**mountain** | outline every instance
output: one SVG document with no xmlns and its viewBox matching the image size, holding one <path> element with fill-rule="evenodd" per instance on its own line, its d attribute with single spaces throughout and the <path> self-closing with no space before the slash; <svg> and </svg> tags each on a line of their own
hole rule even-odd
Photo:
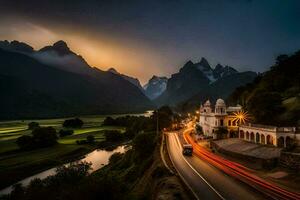
<svg viewBox="0 0 300 200">
<path fill-rule="evenodd" d="M 205 98 L 217 96 L 224 98 L 228 95 L 237 87 L 252 81 L 256 76 L 256 72 L 239 72 L 233 68 L 228 66 L 223 67 L 221 64 L 216 65 L 216 67 L 212 68 L 206 59 L 202 58 L 200 62 L 194 63 L 192 61 L 188 61 L 179 71 L 178 73 L 172 75 L 168 82 L 166 90 L 154 101 L 159 105 L 165 105 L 163 104 L 176 105 L 188 101 L 192 101 L 196 99 L 200 101 L 201 97 L 205 97 Z"/>
<path fill-rule="evenodd" d="M 300 126 L 300 118 L 299 120 L 300 112 L 300 50 L 292 55 L 281 55 L 277 57 L 276 62 L 270 69 L 257 77 L 253 82 L 238 88 L 229 96 L 228 100 L 231 104 L 240 103 L 251 115 L 255 123 L 274 125 L 279 126 Z"/>
<path fill-rule="evenodd" d="M 67 71 L 82 74 L 90 74 L 91 72 L 91 68 L 82 56 L 78 55 L 69 49 L 65 41 L 58 41 L 51 46 L 47 46 L 42 48 L 38 51 L 34 52 L 31 56 L 36 59 L 42 63 L 48 65 Z"/>
<path fill-rule="evenodd" d="M 14 51 L 24 53 L 33 53 L 34 51 L 34 50 L 31 46 L 26 44 L 27 43 L 20 42 L 15 40 L 10 42 L 6 40 L 4 41 L 0 41 L 0 48 L 3 49 L 11 51 Z"/>
<path fill-rule="evenodd" d="M 114 68 L 110 68 L 109 70 L 108 68 L 108 72 L 115 74 L 120 76 L 131 83 L 137 87 L 142 91 L 144 92 L 144 91 L 138 79 L 136 78 L 131 77 L 120 73 L 115 69 Z"/>
<path fill-rule="evenodd" d="M 143 88 L 147 97 L 152 100 L 156 98 L 162 94 L 166 89 L 168 80 L 167 77 L 163 77 L 153 76 L 148 82 L 148 83 L 143 86 Z"/>
<path fill-rule="evenodd" d="M 67 69 L 60 66 L 54 65 L 54 62 L 50 65 L 33 56 L 36 52 L 27 53 L 14 49 L 9 49 L 0 47 L 0 89 L 3 94 L 0 99 L 0 119 L 44 118 L 92 114 L 115 113 L 137 112 L 152 108 L 152 104 L 140 89 L 118 75 L 85 65 L 85 73 L 74 72 L 71 65 Z M 51 47 L 44 48 L 38 52 L 55 52 L 59 57 L 69 55 L 79 58 L 70 51 L 61 42 Z"/>
</svg>

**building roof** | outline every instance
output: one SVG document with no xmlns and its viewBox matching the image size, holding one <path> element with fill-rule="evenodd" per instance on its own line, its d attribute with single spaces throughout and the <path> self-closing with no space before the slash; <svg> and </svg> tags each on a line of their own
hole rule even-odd
<svg viewBox="0 0 300 200">
<path fill-rule="evenodd" d="M 204 105 L 204 106 L 209 107 L 207 106 L 211 106 L 211 104 L 209 100 L 207 100 Z"/>
<path fill-rule="evenodd" d="M 219 98 L 216 102 L 216 106 L 221 107 L 219 106 L 224 106 L 225 108 L 226 105 L 224 101 L 224 100 Z"/>
</svg>

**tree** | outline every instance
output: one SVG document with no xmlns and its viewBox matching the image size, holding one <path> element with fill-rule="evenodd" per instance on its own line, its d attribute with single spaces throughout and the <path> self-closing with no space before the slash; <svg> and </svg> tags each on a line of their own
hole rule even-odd
<svg viewBox="0 0 300 200">
<path fill-rule="evenodd" d="M 133 148 L 138 154 L 140 158 L 146 157 L 150 155 L 153 151 L 155 147 L 156 143 L 156 134 L 152 132 L 150 133 L 140 133 L 134 138 L 133 143 Z"/>
<path fill-rule="evenodd" d="M 91 143 L 90 144 L 95 142 L 95 137 L 93 135 L 89 135 L 86 137 L 87 143 Z"/>
<path fill-rule="evenodd" d="M 248 110 L 249 110 L 251 115 L 255 118 L 256 122 L 266 124 L 276 124 L 278 121 L 279 116 L 281 115 L 284 110 L 284 109 L 282 105 L 282 99 L 280 95 L 280 94 L 274 92 L 258 91 L 254 93 L 254 95 L 250 99 L 247 105 Z"/>
<path fill-rule="evenodd" d="M 75 132 L 72 130 L 65 130 L 61 129 L 59 132 L 59 136 L 62 137 L 68 136 L 73 134 Z"/>
<path fill-rule="evenodd" d="M 33 138 L 33 142 L 36 147 L 47 147 L 52 146 L 57 143 L 57 139 L 56 130 L 52 127 L 43 127 L 35 129 L 32 132 Z"/>
<path fill-rule="evenodd" d="M 84 124 L 82 120 L 78 118 L 73 118 L 75 119 L 68 119 L 64 121 L 63 126 L 63 127 L 68 128 L 81 128 L 83 125 Z"/>
<path fill-rule="evenodd" d="M 105 136 L 107 141 L 115 142 L 119 141 L 123 139 L 123 135 L 120 131 L 116 130 L 106 130 L 104 133 Z"/>
<path fill-rule="evenodd" d="M 117 152 L 112 155 L 111 156 L 109 159 L 109 164 L 113 164 L 122 159 L 123 155 L 121 153 Z"/>
<path fill-rule="evenodd" d="M 196 130 L 198 134 L 203 134 L 203 129 L 198 123 L 196 126 Z"/>
<path fill-rule="evenodd" d="M 20 149 L 25 149 L 27 150 L 32 148 L 33 146 L 33 141 L 32 137 L 27 135 L 22 135 L 24 136 L 19 137 L 16 142 Z"/>
<path fill-rule="evenodd" d="M 155 111 L 151 117 L 153 121 L 154 124 L 156 124 L 157 117 L 158 117 L 158 121 L 159 129 L 162 130 L 162 129 L 171 127 L 174 117 L 173 111 L 172 111 L 170 107 L 166 106 L 164 106 Z"/>
<path fill-rule="evenodd" d="M 285 54 L 280 54 L 282 55 L 277 56 L 276 60 L 276 64 L 278 65 L 281 64 L 289 58 L 289 56 Z"/>
<path fill-rule="evenodd" d="M 109 116 L 104 119 L 106 120 L 104 120 L 102 125 L 107 126 L 112 126 L 116 125 L 116 120 L 115 120 L 111 117 Z"/>
<path fill-rule="evenodd" d="M 39 123 L 35 122 L 30 122 L 28 125 L 28 129 L 32 130 L 36 128 L 39 128 Z"/>
<path fill-rule="evenodd" d="M 18 184 L 13 185 L 13 188 L 11 192 L 10 197 L 12 199 L 23 199 L 25 193 L 25 189 L 22 185 L 21 183 L 16 183 Z"/>
<path fill-rule="evenodd" d="M 222 127 L 218 128 L 215 132 L 217 134 L 217 138 L 220 139 L 226 138 L 227 134 L 228 134 L 228 130 L 226 129 L 227 128 Z"/>
</svg>

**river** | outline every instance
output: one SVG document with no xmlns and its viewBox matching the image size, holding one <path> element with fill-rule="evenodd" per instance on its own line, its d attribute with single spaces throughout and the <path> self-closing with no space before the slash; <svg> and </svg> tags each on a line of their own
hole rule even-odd
<svg viewBox="0 0 300 200">
<path fill-rule="evenodd" d="M 92 168 L 91 172 L 95 171 L 99 169 L 108 164 L 110 156 L 115 153 L 119 152 L 120 153 L 125 153 L 128 148 L 131 148 L 126 145 L 122 145 L 120 146 L 119 146 L 115 149 L 111 151 L 98 149 L 91 152 L 87 154 L 80 160 L 78 161 L 82 161 L 91 162 L 92 164 Z M 32 180 L 36 178 L 44 179 L 48 176 L 53 175 L 55 175 L 57 166 L 53 168 L 49 169 L 34 175 L 26 178 L 18 182 L 22 184 L 23 186 L 27 186 L 30 182 Z M 0 195 L 9 194 L 12 190 L 12 185 L 0 191 Z"/>
</svg>

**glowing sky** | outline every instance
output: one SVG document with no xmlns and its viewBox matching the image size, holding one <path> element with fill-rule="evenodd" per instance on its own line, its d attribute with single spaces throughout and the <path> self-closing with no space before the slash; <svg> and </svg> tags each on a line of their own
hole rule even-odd
<svg viewBox="0 0 300 200">
<path fill-rule="evenodd" d="M 210 63 L 214 65 L 218 63 L 230 65 L 240 70 L 264 71 L 273 63 L 276 56 L 281 53 L 291 53 L 300 49 L 300 1 L 294 0 L 276 0 L 272 1 L 266 0 L 256 0 L 200 1 L 176 0 L 172 1 L 112 0 L 79 0 L 48 0 L 26 0 L 0 0 L 0 40 L 17 40 L 25 42 L 37 49 L 53 43 L 58 40 L 65 40 L 72 50 L 84 57 L 90 65 L 106 70 L 110 67 L 116 68 L 119 72 L 139 78 L 143 84 L 153 75 L 168 75 L 174 73 L 188 60 L 199 61 L 203 55 Z"/>
</svg>

